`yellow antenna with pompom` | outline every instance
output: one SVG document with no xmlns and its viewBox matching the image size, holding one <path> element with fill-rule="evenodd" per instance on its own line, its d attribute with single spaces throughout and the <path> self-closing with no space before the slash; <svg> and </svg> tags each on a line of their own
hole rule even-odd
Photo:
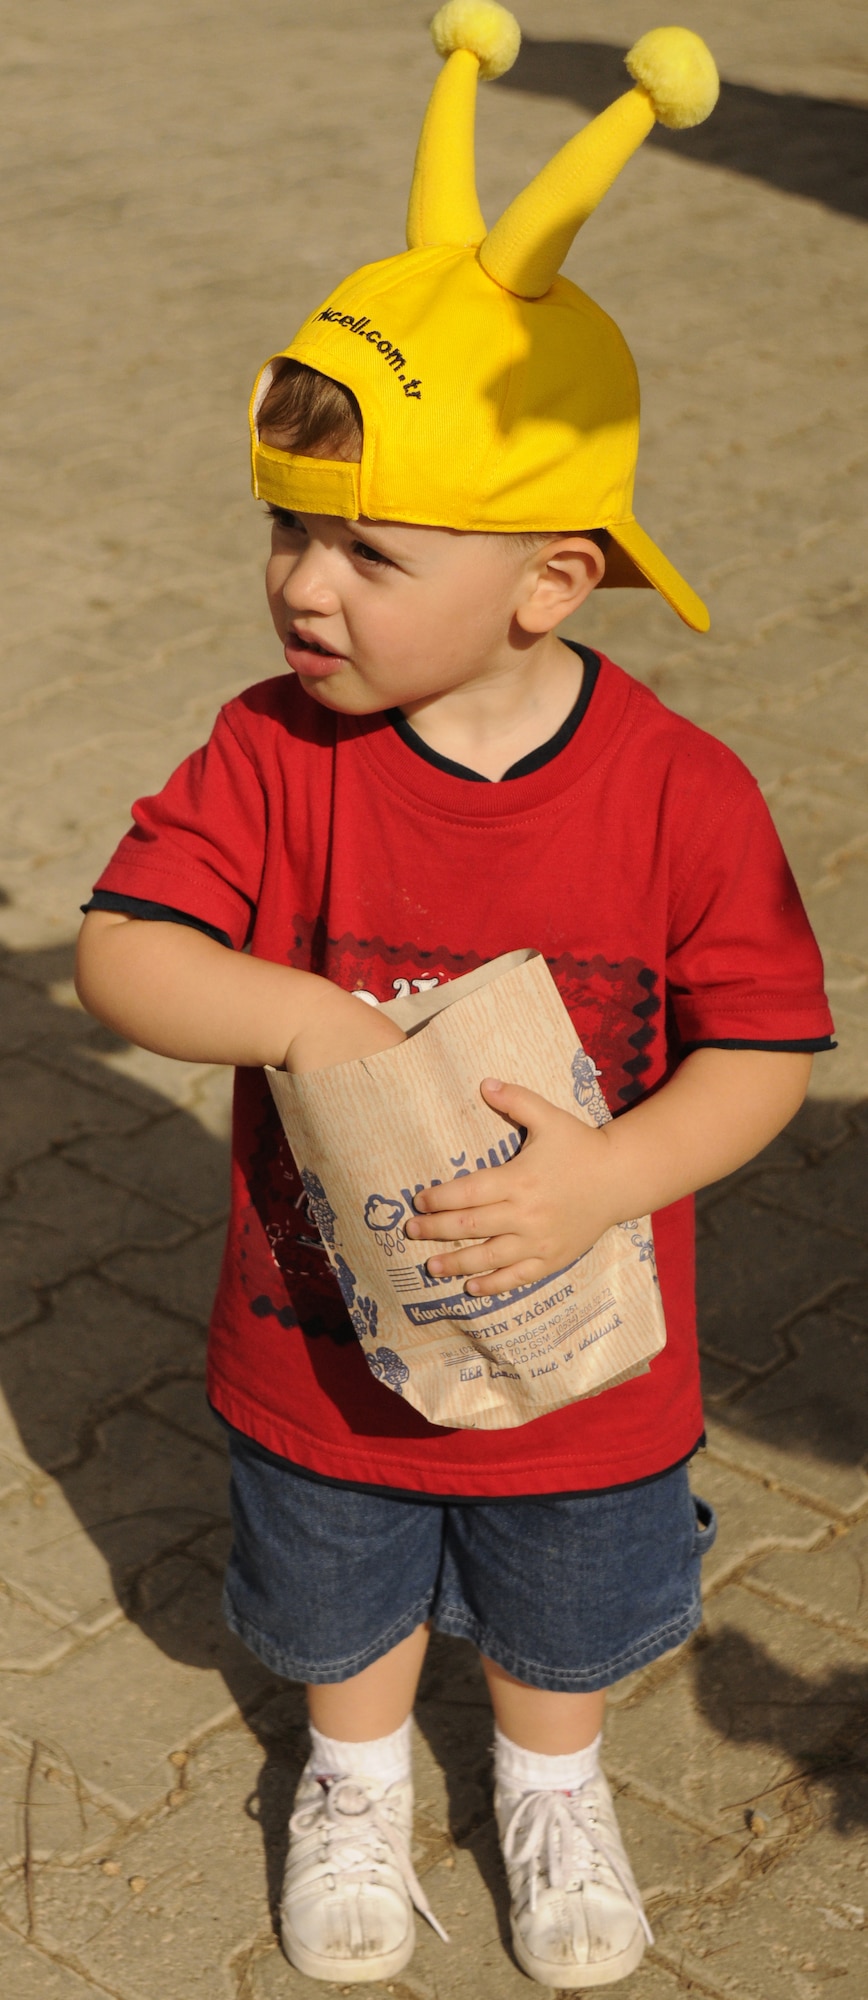
<svg viewBox="0 0 868 2000">
<path fill-rule="evenodd" d="M 720 90 L 714 61 L 704 42 L 689 30 L 671 27 L 649 31 L 626 55 L 627 69 L 636 80 L 634 88 L 618 99 L 571 139 L 509 207 L 482 242 L 478 257 L 485 271 L 503 288 L 527 300 L 542 297 L 554 282 L 574 237 L 657 120 L 672 128 L 686 128 L 702 122 L 712 111 Z"/>
<path fill-rule="evenodd" d="M 432 38 L 445 63 L 432 92 L 418 147 L 407 216 L 407 240 L 409 249 L 450 245 L 476 247 L 485 236 L 486 226 L 478 202 L 475 179 L 474 125 L 478 77 L 490 79 L 504 74 L 516 60 L 521 40 L 519 25 L 507 9 L 490 0 L 447 0 L 431 22 Z"/>
</svg>

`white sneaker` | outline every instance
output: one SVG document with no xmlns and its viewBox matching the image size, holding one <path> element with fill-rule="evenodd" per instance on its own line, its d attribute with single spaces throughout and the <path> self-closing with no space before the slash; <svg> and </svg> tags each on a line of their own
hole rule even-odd
<svg viewBox="0 0 868 2000">
<path fill-rule="evenodd" d="M 427 1902 L 410 1861 L 413 1797 L 411 1780 L 386 1786 L 346 1778 L 317 1780 L 307 1769 L 302 1775 L 289 1825 L 290 1843 L 281 1904 L 281 1937 L 288 1960 L 306 1976 L 346 1984 L 385 1980 L 398 1973 L 410 1960 L 415 1945 L 414 1904 L 446 1943 L 448 1939 Z"/>
<path fill-rule="evenodd" d="M 608 1785 L 600 1772 L 574 1792 L 495 1790 L 495 1811 L 511 1896 L 511 1928 L 516 1957 L 521 1968 L 541 1985 L 557 1988 L 582 1988 L 607 1984 L 625 1977 L 639 1965 L 646 1941 L 654 1942 L 620 1835 Z"/>
</svg>

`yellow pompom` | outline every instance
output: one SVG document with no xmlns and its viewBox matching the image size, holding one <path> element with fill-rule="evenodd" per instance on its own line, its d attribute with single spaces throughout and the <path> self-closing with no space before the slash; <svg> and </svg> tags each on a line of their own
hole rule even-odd
<svg viewBox="0 0 868 2000">
<path fill-rule="evenodd" d="M 714 61 L 705 43 L 692 31 L 675 26 L 648 31 L 630 50 L 625 58 L 627 69 L 637 83 L 643 86 L 651 99 L 656 118 L 667 127 L 675 129 L 689 128 L 703 122 L 714 108 L 719 94 L 719 79 Z"/>
<path fill-rule="evenodd" d="M 491 79 L 504 75 L 513 65 L 519 52 L 521 33 L 518 23 L 510 12 L 494 0 L 447 0 L 447 4 L 441 6 L 431 23 L 431 35 L 438 53 L 444 58 L 460 49 L 478 57 L 481 77 Z"/>
</svg>

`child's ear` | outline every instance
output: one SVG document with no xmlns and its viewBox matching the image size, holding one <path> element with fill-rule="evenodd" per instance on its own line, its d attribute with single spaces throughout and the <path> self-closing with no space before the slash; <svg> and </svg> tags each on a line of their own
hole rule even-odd
<svg viewBox="0 0 868 2000">
<path fill-rule="evenodd" d="M 525 589 L 514 615 L 521 629 L 530 634 L 543 634 L 555 628 L 581 605 L 601 581 L 605 572 L 605 558 L 602 551 L 594 541 L 580 535 L 570 535 L 550 540 L 534 553 L 525 571 Z"/>
</svg>

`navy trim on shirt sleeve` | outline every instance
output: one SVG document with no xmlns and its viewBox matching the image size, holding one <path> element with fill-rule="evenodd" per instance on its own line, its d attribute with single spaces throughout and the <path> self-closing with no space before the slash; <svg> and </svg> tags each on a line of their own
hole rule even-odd
<svg viewBox="0 0 868 2000">
<path fill-rule="evenodd" d="M 718 1048 L 726 1050 L 753 1050 L 773 1052 L 802 1053 L 828 1052 L 837 1048 L 838 1044 L 829 1035 L 794 1040 L 734 1039 L 712 1038 L 683 1045 L 680 1053 L 684 1056 L 702 1048 Z"/>
<path fill-rule="evenodd" d="M 196 929 L 200 931 L 228 949 L 233 949 L 232 940 L 227 932 L 187 912 L 162 904 L 107 890 L 96 890 L 88 904 L 81 906 L 83 913 L 100 910 L 127 915 L 138 920 L 149 921 L 166 921 Z"/>
</svg>

